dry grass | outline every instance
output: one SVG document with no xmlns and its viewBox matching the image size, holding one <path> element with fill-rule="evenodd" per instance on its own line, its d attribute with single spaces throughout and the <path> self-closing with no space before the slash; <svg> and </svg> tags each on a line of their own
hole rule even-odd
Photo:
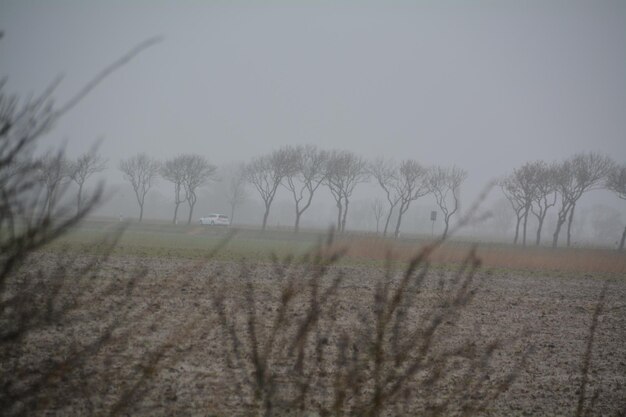
<svg viewBox="0 0 626 417">
<path fill-rule="evenodd" d="M 515 270 L 546 271 L 596 274 L 626 274 L 626 254 L 606 249 L 574 248 L 566 249 L 556 249 L 529 247 L 513 247 L 504 245 L 493 247 L 486 246 L 477 248 L 477 255 L 481 260 L 484 268 L 498 268 Z M 348 248 L 346 257 L 356 259 L 385 261 L 388 257 L 395 261 L 408 262 L 425 244 L 414 245 L 403 242 L 392 242 L 378 237 L 368 239 L 357 239 L 342 243 Z M 467 256 L 469 245 L 453 243 L 446 243 L 431 255 L 431 262 L 436 265 L 447 264 L 461 264 Z"/>
</svg>

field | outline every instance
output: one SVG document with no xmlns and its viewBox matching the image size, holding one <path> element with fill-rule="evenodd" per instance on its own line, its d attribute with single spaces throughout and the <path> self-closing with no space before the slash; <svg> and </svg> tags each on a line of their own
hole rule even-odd
<svg viewBox="0 0 626 417">
<path fill-rule="evenodd" d="M 306 398 L 299 402 L 301 411 L 290 415 L 312 415 L 313 410 L 334 409 L 337 394 L 343 392 L 342 409 L 358 409 L 358 403 L 376 391 L 376 368 L 392 381 L 416 363 L 423 367 L 408 376 L 402 390 L 389 395 L 381 409 L 384 415 L 539 415 L 574 415 L 585 410 L 590 415 L 618 415 L 626 411 L 626 256 L 609 250 L 528 248 L 483 244 L 476 249 L 476 259 L 468 255 L 474 246 L 467 242 L 449 242 L 428 256 L 433 265 L 418 264 L 392 317 L 399 317 L 399 335 L 384 336 L 381 360 L 371 360 L 367 340 L 377 329 L 377 307 L 392 308 L 377 297 L 386 283 L 389 295 L 402 288 L 404 276 L 415 254 L 432 242 L 408 239 L 396 242 L 366 235 L 343 236 L 326 245 L 326 233 L 241 230 L 233 234 L 228 229 L 154 224 L 128 227 L 106 259 L 107 245 L 91 245 L 116 229 L 117 224 L 90 221 L 35 255 L 23 275 L 37 276 L 41 270 L 54 270 L 61 259 L 72 259 L 62 268 L 74 271 L 75 278 L 60 297 L 79 297 L 89 308 L 72 310 L 67 325 L 33 331 L 22 360 L 35 360 L 50 349 L 71 352 L 76 341 L 95 347 L 76 376 L 70 370 L 63 383 L 82 387 L 71 402 L 66 389 L 47 409 L 60 415 L 97 413 L 110 409 L 134 415 L 241 415 L 252 410 L 266 410 L 269 397 L 274 411 L 295 396 L 306 380 Z M 404 333 L 417 335 L 410 346 L 424 349 L 424 354 L 394 350 L 406 340 Z M 92 280 L 83 281 L 76 275 L 93 261 L 98 269 Z M 298 336 L 304 322 L 310 324 L 309 338 Z M 364 378 L 350 380 L 350 363 L 359 363 L 354 374 Z M 296 290 L 290 303 L 284 298 L 290 285 Z M 330 259 L 337 251 L 346 251 L 336 263 Z M 361 392 L 349 391 L 353 384 L 360 384 Z M 98 338 L 110 328 L 112 338 Z M 273 324 L 282 322 L 283 329 L 276 331 Z M 287 319 L 279 320 L 284 305 Z"/>
<path fill-rule="evenodd" d="M 272 254 L 281 256 L 303 254 L 327 238 L 328 233 L 323 231 L 303 231 L 296 235 L 291 232 L 275 230 L 263 232 L 257 229 L 241 229 L 213 228 L 194 224 L 178 226 L 163 223 L 128 226 L 114 250 L 113 254 L 130 254 L 149 257 L 172 257 L 188 259 L 200 259 L 205 257 L 209 251 L 228 242 L 215 256 L 219 260 L 238 260 L 242 258 L 264 261 Z M 459 264 L 474 245 L 485 268 L 556 274 L 603 274 L 620 276 L 626 274 L 626 255 L 612 250 L 591 248 L 549 249 L 530 245 L 525 248 L 517 246 L 479 242 L 453 241 L 444 245 L 442 249 L 432 254 L 431 259 L 434 264 L 443 265 Z M 389 257 L 401 263 L 408 261 L 420 248 L 432 242 L 428 237 L 419 237 L 395 240 L 378 237 L 370 233 L 354 233 L 335 237 L 336 246 L 348 249 L 344 260 L 351 264 L 383 264 Z M 84 252 L 92 249 L 87 243 L 102 239 L 121 226 L 115 222 L 102 220 L 88 222 L 53 244 L 50 249 L 71 248 Z"/>
</svg>

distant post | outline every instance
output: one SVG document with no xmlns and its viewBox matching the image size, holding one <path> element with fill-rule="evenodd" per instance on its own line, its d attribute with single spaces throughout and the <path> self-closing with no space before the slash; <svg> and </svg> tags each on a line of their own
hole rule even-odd
<svg viewBox="0 0 626 417">
<path fill-rule="evenodd" d="M 431 233 L 431 237 L 434 236 L 434 226 L 437 216 L 437 211 L 431 211 L 430 219 L 431 219 L 432 224 Z"/>
</svg>

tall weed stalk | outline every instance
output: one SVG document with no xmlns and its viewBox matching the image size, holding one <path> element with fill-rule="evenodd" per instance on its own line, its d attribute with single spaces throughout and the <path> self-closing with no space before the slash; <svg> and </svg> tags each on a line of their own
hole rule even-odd
<svg viewBox="0 0 626 417">
<path fill-rule="evenodd" d="M 456 272 L 436 278 L 430 269 L 429 256 L 437 247 L 437 243 L 425 248 L 415 255 L 400 274 L 389 263 L 370 287 L 371 276 L 364 276 L 358 298 L 352 292 L 354 277 L 347 279 L 345 269 L 337 265 L 344 251 L 335 247 L 331 236 L 326 242 L 302 258 L 273 259 L 271 273 L 263 274 L 263 268 L 244 265 L 236 282 L 225 283 L 220 277 L 212 277 L 212 303 L 218 319 L 227 373 L 224 382 L 240 400 L 242 415 L 268 416 L 285 415 L 353 416 L 408 415 L 472 415 L 483 411 L 509 387 L 524 364 L 525 353 L 521 355 L 512 370 L 493 372 L 492 360 L 502 344 L 497 340 L 460 339 L 453 330 L 472 299 L 476 288 L 475 279 L 480 262 L 473 249 Z M 279 288 L 274 292 L 268 289 L 273 286 Z"/>
</svg>

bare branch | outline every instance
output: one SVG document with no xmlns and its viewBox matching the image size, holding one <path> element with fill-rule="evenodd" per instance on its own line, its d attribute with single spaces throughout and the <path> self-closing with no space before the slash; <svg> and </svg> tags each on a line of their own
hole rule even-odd
<svg viewBox="0 0 626 417">
<path fill-rule="evenodd" d="M 295 212 L 296 216 L 294 230 L 297 234 L 299 230 L 300 219 L 303 213 L 310 207 L 314 194 L 326 177 L 326 166 L 328 159 L 328 153 L 312 145 L 294 147 L 287 147 L 290 154 L 289 163 L 293 166 L 288 171 L 284 179 L 283 184 L 291 193 L 295 203 Z"/>
<path fill-rule="evenodd" d="M 143 218 L 145 197 L 156 181 L 161 167 L 160 163 L 142 152 L 126 160 L 120 161 L 119 168 L 122 172 L 126 180 L 130 182 L 135 193 L 140 210 L 139 217 L 139 223 Z"/>
<path fill-rule="evenodd" d="M 293 157 L 291 151 L 287 148 L 282 148 L 270 154 L 255 158 L 247 166 L 246 171 L 248 180 L 256 189 L 264 202 L 265 208 L 262 225 L 262 229 L 265 230 L 270 211 L 271 205 L 275 197 L 278 188 L 285 177 L 294 170 Z"/>
<path fill-rule="evenodd" d="M 608 176 L 614 168 L 615 164 L 610 158 L 593 152 L 577 154 L 562 163 L 557 171 L 556 182 L 560 200 L 560 207 L 557 222 L 557 226 L 553 236 L 553 247 L 557 246 L 560 232 L 563 225 L 568 221 L 567 242 L 568 247 L 571 243 L 571 226 L 573 222 L 574 213 L 577 202 L 585 192 L 605 187 Z"/>
<path fill-rule="evenodd" d="M 444 230 L 442 234 L 442 238 L 446 238 L 449 228 L 450 218 L 457 212 L 460 206 L 460 186 L 467 177 L 467 172 L 455 166 L 451 168 L 436 167 L 431 169 L 429 176 L 429 184 L 430 190 L 433 194 L 438 205 L 444 215 Z"/>
<path fill-rule="evenodd" d="M 369 174 L 366 161 L 351 152 L 334 150 L 329 153 L 324 183 L 329 189 L 335 200 L 338 211 L 337 224 L 337 229 L 340 233 L 345 231 L 348 210 L 349 204 L 349 200 L 355 188 L 359 183 L 366 182 L 369 178 Z"/>
</svg>

